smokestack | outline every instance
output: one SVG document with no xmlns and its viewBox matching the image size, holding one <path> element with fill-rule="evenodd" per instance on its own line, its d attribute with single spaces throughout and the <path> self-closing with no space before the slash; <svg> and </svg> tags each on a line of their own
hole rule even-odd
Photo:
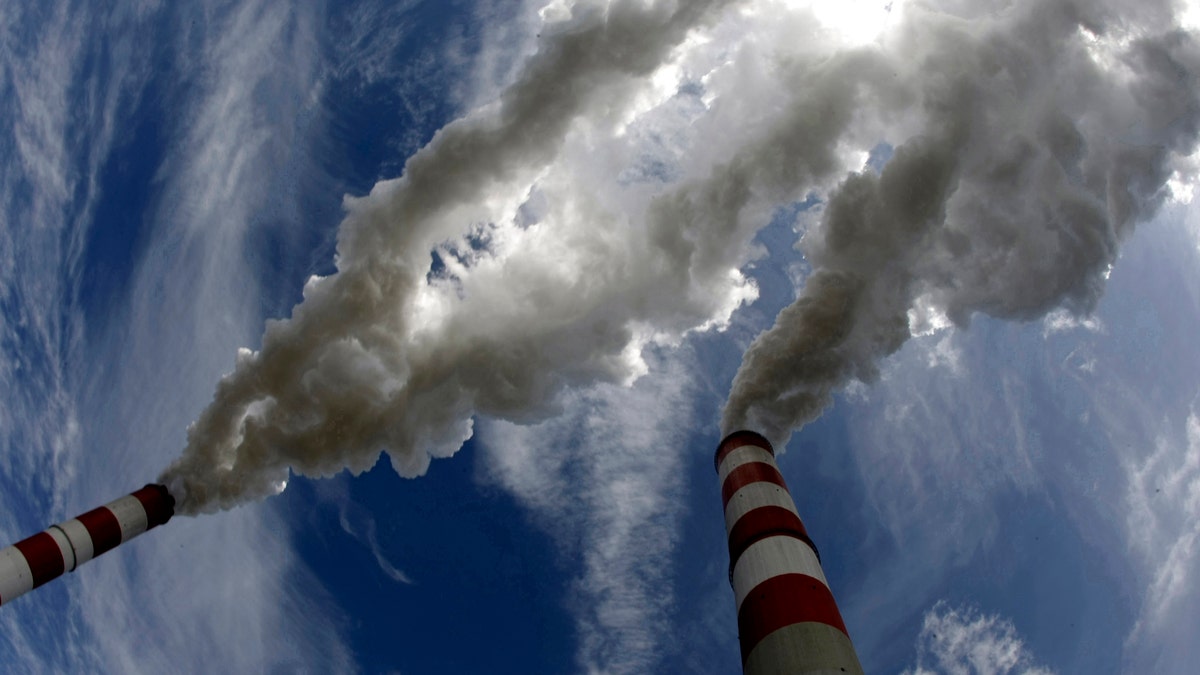
<svg viewBox="0 0 1200 675">
<path fill-rule="evenodd" d="M 174 513 L 175 500 L 163 485 L 149 484 L 131 494 L 32 536 L 0 551 L 0 606 L 67 572 L 72 572 L 80 565 L 156 526 L 167 522 Z"/>
<path fill-rule="evenodd" d="M 859 673 L 863 671 L 821 567 L 816 547 L 808 536 L 776 464 L 772 445 L 758 433 L 743 430 L 729 434 L 716 449 L 715 464 L 721 485 L 730 559 L 730 580 L 735 594 L 743 667 L 746 675 L 817 673 Z"/>
</svg>

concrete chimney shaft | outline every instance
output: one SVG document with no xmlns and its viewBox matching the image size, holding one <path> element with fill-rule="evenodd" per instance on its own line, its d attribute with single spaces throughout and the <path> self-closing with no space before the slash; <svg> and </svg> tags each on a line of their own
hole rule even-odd
<svg viewBox="0 0 1200 675">
<path fill-rule="evenodd" d="M 173 516 L 175 501 L 164 486 L 151 484 L 124 497 L 32 536 L 0 551 L 0 606 L 61 575 L 75 570 L 78 566 L 152 528 L 168 521 Z"/>
<path fill-rule="evenodd" d="M 863 672 L 820 564 L 818 551 L 808 535 L 775 462 L 773 448 L 765 438 L 752 431 L 736 431 L 725 438 L 716 450 L 715 463 L 721 486 L 730 560 L 730 580 L 735 594 L 743 665 L 746 675 L 787 675 Z"/>
</svg>

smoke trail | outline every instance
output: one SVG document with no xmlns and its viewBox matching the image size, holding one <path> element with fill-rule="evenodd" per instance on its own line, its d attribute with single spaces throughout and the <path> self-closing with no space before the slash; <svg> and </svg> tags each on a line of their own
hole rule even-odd
<svg viewBox="0 0 1200 675">
<path fill-rule="evenodd" d="M 432 456 L 450 455 L 471 435 L 471 416 L 477 412 L 521 420 L 543 415 L 555 392 L 574 381 L 626 378 L 629 358 L 622 355 L 633 336 L 627 323 L 607 317 L 601 303 L 581 307 L 576 295 L 549 297 L 555 278 L 525 277 L 516 263 L 492 269 L 509 278 L 503 305 L 489 304 L 488 281 L 461 306 L 446 311 L 445 284 L 425 283 L 431 273 L 430 252 L 443 242 L 461 238 L 461 250 L 442 250 L 449 270 L 457 269 L 452 256 L 479 256 L 486 230 L 477 231 L 475 239 L 461 237 L 462 223 L 512 221 L 539 171 L 554 159 L 579 116 L 600 109 L 620 114 L 638 91 L 639 79 L 655 71 L 690 33 L 728 3 L 717 0 L 648 3 L 633 1 L 575 6 L 573 15 L 545 27 L 538 51 L 495 104 L 449 125 L 407 162 L 402 179 L 377 184 L 368 197 L 348 201 L 349 214 L 338 232 L 337 274 L 310 280 L 290 319 L 268 322 L 260 351 L 241 350 L 234 372 L 221 380 L 212 403 L 189 429 L 186 451 L 160 478 L 179 500 L 178 513 L 212 511 L 278 492 L 286 484 L 289 468 L 313 476 L 368 469 L 386 447 L 396 470 L 405 475 L 422 474 Z M 520 261 L 519 247 L 506 262 Z"/>
<path fill-rule="evenodd" d="M 842 44 L 794 2 L 632 1 L 570 4 L 573 17 L 544 26 L 538 51 L 496 102 L 444 128 L 406 164 L 404 175 L 353 201 L 339 232 L 336 275 L 311 279 L 291 318 L 269 323 L 259 352 L 244 351 L 189 434 L 186 452 L 162 476 L 186 514 L 225 508 L 281 490 L 290 469 L 313 476 L 368 469 L 384 448 L 401 475 L 418 475 L 434 457 L 451 455 L 470 436 L 475 413 L 526 423 L 550 416 L 562 389 L 596 381 L 627 381 L 643 370 L 642 346 L 676 342 L 692 331 L 722 326 L 757 291 L 741 270 L 754 255 L 751 242 L 775 209 L 811 193 L 829 194 L 822 221 L 802 241 L 814 270 L 799 298 L 748 351 L 722 421 L 727 429 L 750 425 L 778 441 L 829 404 L 831 392 L 852 378 L 871 381 L 881 357 L 900 348 L 921 312 L 941 312 L 963 325 L 974 311 L 1026 320 L 1061 304 L 1084 312 L 1094 303 L 1121 237 L 1159 206 L 1175 160 L 1195 143 L 1197 52 L 1191 37 L 1174 29 L 1170 4 L 1140 4 L 1134 13 L 1109 4 L 1019 0 L 997 10 L 953 2 L 954 16 L 926 7 L 893 9 L 895 30 L 869 46 Z M 897 146 L 884 170 L 845 176 L 881 138 Z"/>
<path fill-rule="evenodd" d="M 819 225 L 804 236 L 803 248 L 814 269 L 798 299 L 752 344 L 735 379 L 722 424 L 727 431 L 749 426 L 781 442 L 829 405 L 833 391 L 853 379 L 869 382 L 877 376 L 877 362 L 903 345 L 916 325 L 933 312 L 965 327 L 974 311 L 1005 319 L 1031 320 L 1061 305 L 1078 313 L 1093 309 L 1123 237 L 1164 203 L 1175 160 L 1194 151 L 1200 110 L 1196 87 L 1200 56 L 1193 37 L 1174 28 L 1167 3 L 1123 9 L 1102 3 L 1018 2 L 993 16 L 965 21 L 913 9 L 901 35 L 889 51 L 906 55 L 913 68 L 906 75 L 923 117 L 914 135 L 900 145 L 881 173 L 853 173 L 832 193 Z"/>
</svg>

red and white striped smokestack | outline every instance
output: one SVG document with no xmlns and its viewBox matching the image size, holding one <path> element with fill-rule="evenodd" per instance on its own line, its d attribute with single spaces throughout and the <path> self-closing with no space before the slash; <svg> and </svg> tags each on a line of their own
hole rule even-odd
<svg viewBox="0 0 1200 675">
<path fill-rule="evenodd" d="M 4 604 L 61 575 L 75 570 L 78 566 L 156 526 L 167 522 L 173 516 L 175 501 L 163 485 L 150 484 L 131 494 L 32 536 L 0 551 L 0 604 Z"/>
<path fill-rule="evenodd" d="M 743 667 L 747 675 L 818 673 L 863 673 L 862 669 L 821 567 L 817 550 L 806 531 L 775 462 L 773 448 L 765 438 L 752 431 L 736 431 L 725 438 L 716 449 L 715 463 L 721 484 L 730 559 L 730 578 L 736 600 Z"/>
</svg>

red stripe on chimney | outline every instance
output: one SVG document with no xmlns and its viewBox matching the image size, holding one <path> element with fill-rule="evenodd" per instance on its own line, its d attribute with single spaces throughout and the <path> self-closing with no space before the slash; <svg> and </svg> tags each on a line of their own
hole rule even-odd
<svg viewBox="0 0 1200 675">
<path fill-rule="evenodd" d="M 815 546 L 810 539 L 802 522 L 796 514 L 785 508 L 777 506 L 764 506 L 749 511 L 738 520 L 731 529 L 728 536 L 728 544 L 731 568 L 736 565 L 742 554 L 754 543 L 771 536 L 790 536 L 805 542 L 816 552 Z"/>
<path fill-rule="evenodd" d="M 169 494 L 164 486 L 151 484 L 144 487 L 132 493 L 133 497 L 137 498 L 145 510 L 148 522 L 147 529 L 152 528 L 165 523 L 172 517 L 175 500 Z"/>
<path fill-rule="evenodd" d="M 846 634 L 846 629 L 831 592 L 820 580 L 803 574 L 782 574 L 762 582 L 748 594 L 738 614 L 738 622 L 743 664 L 751 652 L 766 636 L 783 627 L 804 622 L 818 622 L 834 627 Z"/>
<path fill-rule="evenodd" d="M 731 497 L 741 488 L 756 482 L 770 482 L 787 490 L 784 479 L 778 470 L 773 466 L 764 462 L 750 462 L 739 466 L 727 476 L 722 486 L 722 494 L 723 506 L 727 506 Z"/>
<path fill-rule="evenodd" d="M 775 454 L 770 442 L 764 437 L 754 432 L 744 430 L 731 433 L 722 441 L 714 457 L 714 467 L 719 470 L 720 464 L 728 454 L 740 447 L 751 445 L 763 448 L 773 455 Z"/>
<path fill-rule="evenodd" d="M 58 544 L 51 535 L 46 532 L 42 532 L 15 544 L 25 558 L 31 572 L 33 581 L 33 589 L 63 574 L 65 570 L 65 562 Z"/>
<path fill-rule="evenodd" d="M 102 506 L 77 517 L 87 530 L 92 540 L 93 546 L 93 558 L 118 546 L 122 541 L 122 533 L 119 521 L 108 507 Z"/>
</svg>

